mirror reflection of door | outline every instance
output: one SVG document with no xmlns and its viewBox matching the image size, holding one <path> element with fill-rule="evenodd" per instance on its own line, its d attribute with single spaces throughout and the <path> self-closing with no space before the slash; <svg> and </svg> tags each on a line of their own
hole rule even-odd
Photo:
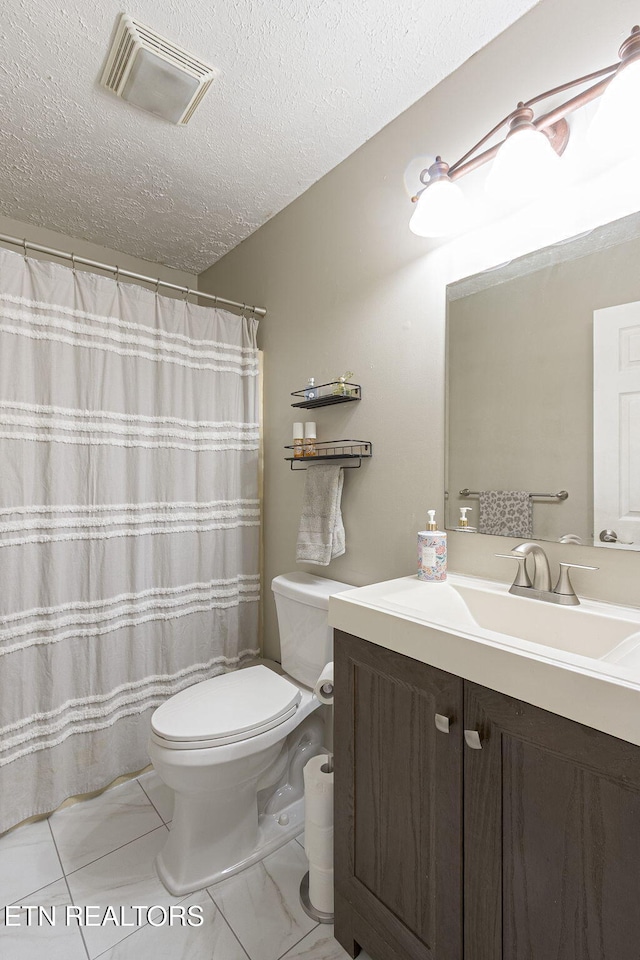
<svg viewBox="0 0 640 960">
<path fill-rule="evenodd" d="M 640 545 L 640 301 L 594 311 L 594 544 L 606 546 L 600 539 L 601 531 L 614 531 L 618 539 L 617 547 L 630 543 L 632 549 Z"/>
</svg>

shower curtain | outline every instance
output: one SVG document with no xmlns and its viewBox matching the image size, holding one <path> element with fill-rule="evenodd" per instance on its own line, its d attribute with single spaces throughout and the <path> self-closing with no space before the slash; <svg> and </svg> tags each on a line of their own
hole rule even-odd
<svg viewBox="0 0 640 960">
<path fill-rule="evenodd" d="M 244 657 L 256 655 L 259 589 L 258 412 L 256 321 L 161 296 L 149 290 L 2 250 L 0 254 L 0 832 L 31 815 L 49 812 L 69 796 L 99 789 L 119 775 L 145 767 L 151 712 L 159 703 L 184 687 L 239 665 Z"/>
</svg>

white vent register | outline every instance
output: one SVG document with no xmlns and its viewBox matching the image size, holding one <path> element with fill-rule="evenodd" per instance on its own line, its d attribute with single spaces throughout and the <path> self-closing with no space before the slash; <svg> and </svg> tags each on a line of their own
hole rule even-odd
<svg viewBox="0 0 640 960">
<path fill-rule="evenodd" d="M 109 53 L 101 81 L 102 85 L 123 99 L 167 121 L 184 125 L 188 122 L 217 75 L 217 70 L 126 14 L 122 14 Z"/>
</svg>

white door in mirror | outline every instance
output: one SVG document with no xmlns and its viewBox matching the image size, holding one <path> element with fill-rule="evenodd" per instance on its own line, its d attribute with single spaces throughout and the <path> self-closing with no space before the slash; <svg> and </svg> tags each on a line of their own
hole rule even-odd
<svg viewBox="0 0 640 960">
<path fill-rule="evenodd" d="M 636 548 L 640 541 L 640 301 L 594 311 L 594 528 L 596 532 L 595 545 L 615 544 Z M 616 539 L 598 538 L 597 531 L 616 530 Z"/>
</svg>

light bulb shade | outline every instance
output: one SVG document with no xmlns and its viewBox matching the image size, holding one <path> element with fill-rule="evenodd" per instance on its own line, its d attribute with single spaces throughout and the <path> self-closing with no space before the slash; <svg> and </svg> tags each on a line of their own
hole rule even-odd
<svg viewBox="0 0 640 960">
<path fill-rule="evenodd" d="M 599 152 L 605 152 L 613 158 L 640 151 L 640 127 L 637 110 L 640 99 L 640 59 L 634 59 L 620 68 L 601 97 L 599 105 L 588 132 L 589 144 Z"/>
<path fill-rule="evenodd" d="M 411 231 L 418 236 L 432 238 L 448 236 L 461 228 L 465 218 L 465 201 L 461 190 L 456 183 L 445 177 L 436 180 L 428 185 L 419 198 L 409 224 Z"/>
<path fill-rule="evenodd" d="M 486 192 L 495 198 L 514 200 L 523 199 L 530 199 L 543 193 L 557 176 L 560 160 L 545 134 L 531 126 L 524 126 L 509 135 L 499 149 L 486 181 Z"/>
</svg>

